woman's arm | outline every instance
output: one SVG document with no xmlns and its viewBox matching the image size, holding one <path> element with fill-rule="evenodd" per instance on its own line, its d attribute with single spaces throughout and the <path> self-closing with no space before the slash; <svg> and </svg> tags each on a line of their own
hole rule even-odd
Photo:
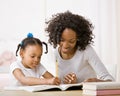
<svg viewBox="0 0 120 96">
<path fill-rule="evenodd" d="M 102 80 L 95 78 L 90 78 L 83 81 L 86 82 L 111 82 L 112 80 L 107 79 L 109 80 Z"/>
<path fill-rule="evenodd" d="M 91 78 L 86 81 L 98 81 L 96 82 L 100 81 L 98 82 L 105 81 L 114 81 L 114 78 L 110 75 L 108 71 L 98 56 L 95 51 L 90 45 L 86 50 L 86 53 L 87 59 L 89 63 L 95 72 L 96 74 L 99 78 L 95 78 L 91 79 Z"/>
</svg>

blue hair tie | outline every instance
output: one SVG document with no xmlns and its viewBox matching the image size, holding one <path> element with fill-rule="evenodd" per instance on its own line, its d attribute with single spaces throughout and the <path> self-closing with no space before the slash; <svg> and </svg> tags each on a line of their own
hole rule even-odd
<svg viewBox="0 0 120 96">
<path fill-rule="evenodd" d="M 33 34 L 32 33 L 28 33 L 27 36 L 27 38 L 33 38 Z"/>
</svg>

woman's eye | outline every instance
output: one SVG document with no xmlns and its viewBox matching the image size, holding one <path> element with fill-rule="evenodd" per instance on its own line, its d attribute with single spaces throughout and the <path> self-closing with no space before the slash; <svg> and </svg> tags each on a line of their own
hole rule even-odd
<svg viewBox="0 0 120 96">
<path fill-rule="evenodd" d="M 64 42 L 64 40 L 62 39 L 59 41 Z"/>
<path fill-rule="evenodd" d="M 77 41 L 70 41 L 70 43 L 75 43 Z"/>
</svg>

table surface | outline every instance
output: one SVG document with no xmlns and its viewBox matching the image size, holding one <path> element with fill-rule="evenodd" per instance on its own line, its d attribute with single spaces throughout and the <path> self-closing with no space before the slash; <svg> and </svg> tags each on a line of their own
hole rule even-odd
<svg viewBox="0 0 120 96">
<path fill-rule="evenodd" d="M 21 90 L 13 90 L 15 91 L 11 90 L 0 90 L 0 96 L 85 96 L 87 95 L 82 95 L 82 90 L 74 90 L 60 91 L 48 91 L 34 92 L 29 92 Z M 112 96 L 120 96 L 120 95 L 109 95 Z M 89 96 L 88 94 L 87 96 Z M 109 96 L 108 94 L 107 96 Z"/>
<path fill-rule="evenodd" d="M 82 94 L 82 90 L 76 90 L 62 91 L 49 91 L 35 92 L 29 92 L 21 90 L 12 91 L 14 90 L 10 91 L 12 90 L 0 90 L 0 96 L 84 96 Z"/>
</svg>

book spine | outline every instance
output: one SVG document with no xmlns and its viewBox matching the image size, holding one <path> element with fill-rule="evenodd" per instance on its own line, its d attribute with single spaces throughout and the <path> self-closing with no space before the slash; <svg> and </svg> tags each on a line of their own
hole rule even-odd
<svg viewBox="0 0 120 96">
<path fill-rule="evenodd" d="M 120 89 L 120 85 L 98 85 L 100 86 L 94 85 L 96 86 L 92 85 L 94 86 L 90 85 L 91 86 L 87 85 L 83 85 L 83 86 L 82 90 L 83 89 L 96 90 L 109 89 Z"/>
</svg>

